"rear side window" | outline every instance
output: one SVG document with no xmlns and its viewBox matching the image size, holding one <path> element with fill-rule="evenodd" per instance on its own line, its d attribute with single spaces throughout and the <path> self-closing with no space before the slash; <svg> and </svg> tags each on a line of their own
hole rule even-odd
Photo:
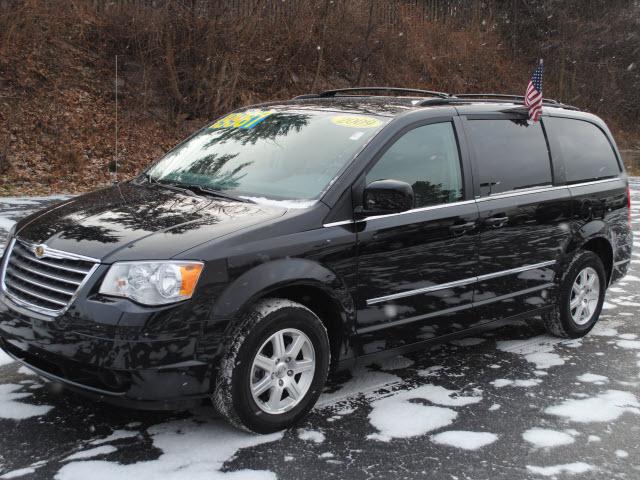
<svg viewBox="0 0 640 480">
<path fill-rule="evenodd" d="M 620 173 L 620 168 L 612 146 L 602 130 L 595 125 L 585 121 L 565 118 L 550 117 L 543 119 L 550 141 L 553 155 L 559 155 L 563 160 L 567 182 L 585 181 L 616 176 Z"/>
<path fill-rule="evenodd" d="M 406 182 L 412 186 L 414 193 L 414 207 L 417 208 L 461 200 L 463 195 L 460 165 L 456 139 L 452 124 L 447 122 L 427 125 L 413 129 L 402 136 L 386 151 L 366 176 L 366 184 L 379 180 L 392 179 Z"/>
<path fill-rule="evenodd" d="M 470 141 L 475 152 L 476 162 L 482 196 L 526 188 L 551 184 L 552 178 L 550 160 L 547 144 L 540 123 L 530 124 L 523 120 L 493 119 L 489 120 L 471 120 L 467 122 L 467 129 Z"/>
</svg>

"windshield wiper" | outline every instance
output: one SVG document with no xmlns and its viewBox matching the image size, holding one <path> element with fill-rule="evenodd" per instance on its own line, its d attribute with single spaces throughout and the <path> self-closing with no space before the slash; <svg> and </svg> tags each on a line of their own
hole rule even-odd
<svg viewBox="0 0 640 480">
<path fill-rule="evenodd" d="M 194 191 L 190 189 L 190 186 L 186 185 L 182 185 L 174 183 L 163 181 L 158 180 L 160 179 L 154 178 L 150 173 L 145 173 L 144 175 L 147 180 L 149 184 L 157 185 L 171 190 L 183 192 L 188 194 L 192 196 L 198 196 Z"/>
<path fill-rule="evenodd" d="M 240 197 L 232 194 L 227 193 L 221 190 L 212 189 L 199 185 L 186 185 L 184 186 L 192 190 L 198 191 L 205 194 L 219 197 L 236 201 L 246 203 L 256 203 L 256 202 L 247 198 Z"/>
</svg>

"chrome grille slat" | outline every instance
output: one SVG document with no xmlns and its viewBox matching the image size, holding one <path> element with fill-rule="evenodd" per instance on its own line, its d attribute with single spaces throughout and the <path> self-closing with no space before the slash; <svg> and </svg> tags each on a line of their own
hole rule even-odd
<svg viewBox="0 0 640 480">
<path fill-rule="evenodd" d="M 60 282 L 75 285 L 76 287 L 82 283 L 82 280 L 78 280 L 67 277 L 52 274 L 43 270 L 39 270 L 36 265 L 30 265 L 20 260 L 15 257 L 11 258 L 11 266 L 17 267 L 21 270 L 25 270 L 26 272 Z"/>
<path fill-rule="evenodd" d="M 31 261 L 45 265 L 52 268 L 57 268 L 68 271 L 76 273 L 85 275 L 89 273 L 90 269 L 84 270 L 58 264 L 40 259 L 34 256 L 27 250 L 21 246 L 16 249 L 20 252 L 21 256 L 26 256 Z M 15 245 L 18 246 L 18 244 Z"/>
<path fill-rule="evenodd" d="M 75 288 L 74 290 L 64 289 L 44 284 L 35 280 L 28 275 L 22 274 L 16 271 L 10 261 L 7 271 L 7 274 L 20 280 L 41 288 L 46 289 L 62 294 L 66 295 L 70 297 L 75 293 Z"/>
<path fill-rule="evenodd" d="M 67 302 L 61 301 L 57 299 L 43 295 L 40 293 L 23 286 L 14 284 L 11 284 L 7 287 L 11 290 L 15 289 L 37 298 L 42 298 L 48 302 L 51 303 L 63 306 L 66 306 Z"/>
<path fill-rule="evenodd" d="M 39 259 L 34 252 L 42 247 L 24 242 L 15 238 L 10 244 L 0 275 L 1 286 L 7 297 L 16 303 L 36 312 L 51 316 L 61 315 L 70 305 L 80 289 L 99 265 L 99 260 L 79 255 L 46 248 L 44 254 Z"/>
</svg>

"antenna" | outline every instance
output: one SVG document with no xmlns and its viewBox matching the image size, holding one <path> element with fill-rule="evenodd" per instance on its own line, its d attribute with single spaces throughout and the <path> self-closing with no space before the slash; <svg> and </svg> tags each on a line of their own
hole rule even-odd
<svg viewBox="0 0 640 480">
<path fill-rule="evenodd" d="M 118 55 L 115 55 L 115 153 L 113 165 L 112 179 L 113 183 L 118 183 L 118 139 L 119 135 L 118 122 L 118 63 Z"/>
</svg>

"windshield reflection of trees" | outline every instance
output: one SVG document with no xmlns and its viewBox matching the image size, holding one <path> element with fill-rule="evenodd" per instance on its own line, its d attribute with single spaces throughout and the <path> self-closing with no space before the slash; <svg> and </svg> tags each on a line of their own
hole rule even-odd
<svg viewBox="0 0 640 480">
<path fill-rule="evenodd" d="M 223 190 L 236 188 L 246 175 L 245 169 L 255 162 L 252 159 L 229 169 L 228 163 L 237 157 L 241 152 L 224 154 L 210 153 L 205 155 L 195 161 L 162 176 L 161 180 L 180 182 L 180 183 L 201 185 Z M 211 140 L 204 144 L 203 151 L 228 142 L 242 146 L 249 144 L 254 145 L 259 141 L 274 141 L 279 137 L 284 137 L 293 131 L 298 132 L 309 123 L 310 115 L 294 113 L 273 113 L 253 128 L 236 128 L 206 129 L 199 134 L 212 136 Z M 185 142 L 170 154 L 172 158 L 180 155 L 181 150 L 185 148 L 189 142 Z"/>
</svg>

